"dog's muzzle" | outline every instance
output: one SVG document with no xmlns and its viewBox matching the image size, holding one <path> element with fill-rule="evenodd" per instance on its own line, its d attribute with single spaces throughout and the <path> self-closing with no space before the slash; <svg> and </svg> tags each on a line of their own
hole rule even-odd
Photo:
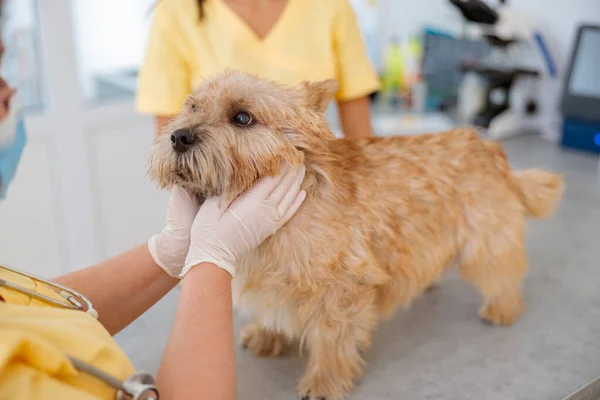
<svg viewBox="0 0 600 400">
<path fill-rule="evenodd" d="M 179 153 L 183 153 L 187 151 L 196 141 L 196 136 L 190 129 L 186 128 L 181 128 L 183 129 L 178 129 L 172 132 L 171 136 L 171 140 L 172 146 L 175 151 Z"/>
</svg>

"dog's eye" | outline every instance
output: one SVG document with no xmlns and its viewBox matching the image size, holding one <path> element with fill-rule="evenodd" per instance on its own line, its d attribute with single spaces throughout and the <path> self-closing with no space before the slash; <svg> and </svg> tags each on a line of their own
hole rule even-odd
<svg viewBox="0 0 600 400">
<path fill-rule="evenodd" d="M 196 108 L 198 107 L 194 104 L 191 105 L 191 110 L 192 112 L 196 112 L 198 108 Z"/>
<path fill-rule="evenodd" d="M 249 113 L 245 112 L 239 112 L 234 115 L 232 121 L 236 124 L 240 126 L 248 126 L 252 124 L 253 123 L 253 119 L 251 115 Z"/>
</svg>

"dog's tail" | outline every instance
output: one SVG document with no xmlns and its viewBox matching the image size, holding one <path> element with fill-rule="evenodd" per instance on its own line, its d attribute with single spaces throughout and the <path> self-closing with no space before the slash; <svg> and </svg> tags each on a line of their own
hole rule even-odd
<svg viewBox="0 0 600 400">
<path fill-rule="evenodd" d="M 512 178 L 522 202 L 528 211 L 529 215 L 536 218 L 545 218 L 552 215 L 562 195 L 564 188 L 564 181 L 562 176 L 539 169 L 530 169 L 512 172 Z"/>
<path fill-rule="evenodd" d="M 511 171 L 505 155 L 500 145 L 495 142 L 485 141 L 485 146 L 494 156 L 497 166 L 506 176 L 512 191 L 519 196 L 528 213 L 529 216 L 542 219 L 552 215 L 563 193 L 565 184 L 562 176 L 538 168 L 516 171 Z"/>
</svg>

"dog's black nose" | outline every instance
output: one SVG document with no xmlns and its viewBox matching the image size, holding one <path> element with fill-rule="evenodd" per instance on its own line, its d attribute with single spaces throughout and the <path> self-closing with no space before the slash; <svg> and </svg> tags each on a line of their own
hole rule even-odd
<svg viewBox="0 0 600 400">
<path fill-rule="evenodd" d="M 189 147 L 193 145 L 196 140 L 196 138 L 194 134 L 191 130 L 186 128 L 181 128 L 183 129 L 178 129 L 171 133 L 171 141 L 174 149 L 178 152 L 185 152 Z"/>
</svg>

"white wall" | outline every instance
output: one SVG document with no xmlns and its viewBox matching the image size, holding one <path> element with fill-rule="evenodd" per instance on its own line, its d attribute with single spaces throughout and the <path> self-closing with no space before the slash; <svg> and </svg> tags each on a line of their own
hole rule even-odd
<svg viewBox="0 0 600 400">
<path fill-rule="evenodd" d="M 72 11 L 77 44 L 80 78 L 89 97 L 90 91 L 90 79 L 96 74 L 101 73 L 112 72 L 119 69 L 137 67 L 141 62 L 145 49 L 147 33 L 151 19 L 152 6 L 157 0 L 72 0 Z"/>
<path fill-rule="evenodd" d="M 380 13 L 379 15 L 380 23 L 379 27 L 382 41 L 385 46 L 394 37 L 404 40 L 410 36 L 419 33 L 424 25 L 429 25 L 452 31 L 458 31 L 462 23 L 462 19 L 448 0 L 419 0 L 415 1 L 405 0 L 379 0 Z"/>
</svg>

